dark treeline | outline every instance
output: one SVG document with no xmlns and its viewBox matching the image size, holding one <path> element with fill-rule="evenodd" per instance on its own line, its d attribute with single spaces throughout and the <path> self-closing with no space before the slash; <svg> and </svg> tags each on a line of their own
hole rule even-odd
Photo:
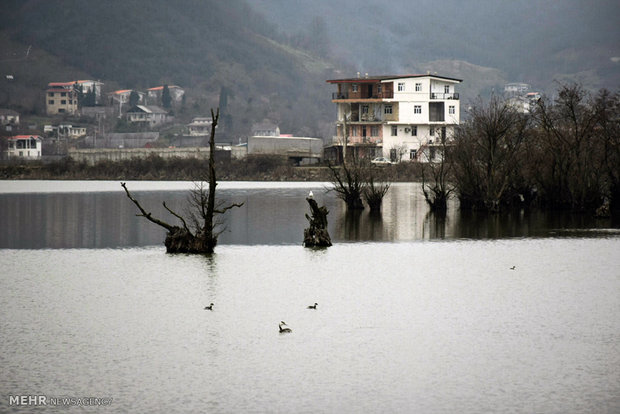
<svg viewBox="0 0 620 414">
<path fill-rule="evenodd" d="M 508 207 L 533 205 L 554 209 L 569 209 L 577 211 L 589 211 L 605 206 L 616 209 L 620 207 L 620 95 L 603 90 L 594 96 L 576 84 L 561 86 L 555 99 L 544 98 L 538 101 L 530 114 L 518 113 L 509 102 L 493 96 L 487 104 L 479 101 L 471 108 L 470 119 L 458 128 L 454 145 L 450 147 L 445 162 L 449 164 L 455 191 L 462 207 L 496 212 Z"/>
</svg>

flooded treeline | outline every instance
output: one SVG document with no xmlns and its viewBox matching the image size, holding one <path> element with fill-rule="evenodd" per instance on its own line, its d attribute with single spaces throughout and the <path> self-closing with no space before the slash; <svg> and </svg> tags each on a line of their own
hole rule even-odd
<svg viewBox="0 0 620 414">
<path fill-rule="evenodd" d="M 547 208 L 582 211 L 598 209 L 603 214 L 611 208 L 620 208 L 620 94 L 603 90 L 596 94 L 588 93 L 578 84 L 560 86 L 555 98 L 541 98 L 529 113 L 519 113 L 508 101 L 494 96 L 487 102 L 477 101 L 470 110 L 471 117 L 458 128 L 453 145 L 448 146 L 443 163 L 450 173 L 450 180 L 463 208 L 497 211 L 513 206 L 535 205 Z"/>
</svg>

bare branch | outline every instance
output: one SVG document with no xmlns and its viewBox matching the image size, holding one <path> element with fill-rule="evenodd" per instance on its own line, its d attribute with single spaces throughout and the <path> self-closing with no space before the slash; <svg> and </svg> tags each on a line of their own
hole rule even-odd
<svg viewBox="0 0 620 414">
<path fill-rule="evenodd" d="M 152 217 L 151 213 L 144 210 L 144 209 L 140 204 L 130 193 L 127 187 L 126 188 L 126 183 L 122 182 L 121 185 L 124 189 L 128 198 L 136 205 L 142 214 L 140 216 L 144 217 L 148 220 L 160 226 L 166 228 L 169 232 L 173 231 L 176 227 L 171 225 L 156 218 Z"/>
</svg>

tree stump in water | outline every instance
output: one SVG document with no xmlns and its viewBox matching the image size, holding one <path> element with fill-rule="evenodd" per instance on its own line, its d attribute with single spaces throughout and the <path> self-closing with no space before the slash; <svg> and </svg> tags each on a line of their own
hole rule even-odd
<svg viewBox="0 0 620 414">
<path fill-rule="evenodd" d="M 304 238 L 303 245 L 306 247 L 328 247 L 332 245 L 330 236 L 329 235 L 327 227 L 327 215 L 329 212 L 325 206 L 319 207 L 316 201 L 312 197 L 307 197 L 306 199 L 310 207 L 312 216 L 305 215 L 309 222 L 309 227 L 304 230 Z"/>
</svg>

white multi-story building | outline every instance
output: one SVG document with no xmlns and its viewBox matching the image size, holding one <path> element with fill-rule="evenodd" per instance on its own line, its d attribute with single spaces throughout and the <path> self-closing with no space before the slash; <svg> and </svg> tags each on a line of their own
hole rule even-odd
<svg viewBox="0 0 620 414">
<path fill-rule="evenodd" d="M 333 94 L 332 100 L 338 107 L 336 134 L 330 146 L 337 149 L 341 154 L 346 135 L 347 154 L 372 157 L 381 155 L 394 161 L 408 160 L 433 161 L 437 153 L 436 149 L 452 136 L 454 129 L 460 122 L 459 94 L 454 89 L 462 80 L 448 77 L 427 74 L 423 75 L 369 76 L 345 79 L 328 80 L 327 82 L 338 85 L 338 91 Z"/>
</svg>

